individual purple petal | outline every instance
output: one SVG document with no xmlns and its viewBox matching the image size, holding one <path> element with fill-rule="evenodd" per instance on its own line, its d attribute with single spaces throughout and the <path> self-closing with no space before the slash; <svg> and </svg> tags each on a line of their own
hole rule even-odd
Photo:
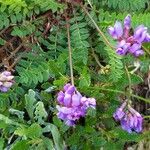
<svg viewBox="0 0 150 150">
<path fill-rule="evenodd" d="M 70 106 L 71 104 L 71 95 L 69 94 L 65 94 L 64 101 L 63 99 L 64 106 Z"/>
<path fill-rule="evenodd" d="M 143 120 L 142 115 L 141 117 L 137 117 L 138 123 L 136 124 L 138 125 L 134 127 L 134 129 L 137 133 L 142 132 L 142 128 Z"/>
<path fill-rule="evenodd" d="M 91 107 L 95 109 L 96 105 L 96 100 L 93 98 L 87 98 L 88 103 L 88 107 Z"/>
<path fill-rule="evenodd" d="M 127 52 L 127 48 L 126 50 L 122 48 L 118 48 L 117 50 L 116 48 L 116 53 L 119 55 L 125 55 Z"/>
<path fill-rule="evenodd" d="M 129 37 L 129 33 L 131 26 L 131 16 L 129 15 L 127 15 L 124 20 L 124 37 L 127 38 Z"/>
<path fill-rule="evenodd" d="M 80 95 L 76 94 L 73 94 L 72 99 L 72 106 L 79 106 L 80 104 L 80 99 L 81 99 Z"/>
<path fill-rule="evenodd" d="M 131 16 L 129 14 L 125 17 L 124 22 L 124 28 L 129 29 L 131 28 Z"/>
<path fill-rule="evenodd" d="M 12 80 L 14 77 L 15 76 L 6 76 L 6 79 L 4 80 L 8 81 Z"/>
<path fill-rule="evenodd" d="M 63 104 L 63 100 L 65 95 L 61 90 L 58 94 L 57 99 L 57 101 L 61 104 Z"/>
<path fill-rule="evenodd" d="M 110 26 L 108 29 L 108 33 L 115 39 L 119 39 L 123 34 L 123 31 L 122 26 L 120 22 L 116 21 L 115 25 L 113 26 L 115 27 Z"/>
<path fill-rule="evenodd" d="M 117 20 L 114 26 L 114 29 L 117 36 L 117 39 L 121 37 L 123 35 L 123 31 L 122 24 L 119 22 Z"/>
<path fill-rule="evenodd" d="M 142 130 L 143 118 L 136 110 L 129 106 L 129 110 L 134 116 L 134 128 L 133 129 L 137 132 L 141 132 Z"/>
<path fill-rule="evenodd" d="M 140 43 L 144 41 L 146 37 L 147 33 L 147 27 L 145 27 L 142 25 L 139 26 L 135 29 L 134 34 L 133 36 L 136 41 Z"/>
<path fill-rule="evenodd" d="M 138 57 L 144 54 L 144 51 L 142 50 L 138 50 L 134 52 L 134 56 Z"/>
<path fill-rule="evenodd" d="M 69 126 L 74 126 L 75 125 L 75 121 L 69 120 L 68 120 L 64 123 Z"/>
<path fill-rule="evenodd" d="M 68 114 L 72 113 L 73 109 L 72 111 L 72 108 L 64 107 L 60 107 L 58 104 L 56 107 L 58 111 L 64 113 L 64 114 Z"/>
<path fill-rule="evenodd" d="M 61 112 L 58 112 L 57 115 L 58 118 L 64 120 L 66 120 L 66 117 L 67 115 Z"/>
<path fill-rule="evenodd" d="M 7 71 L 4 71 L 3 73 L 2 71 L 2 75 L 9 76 L 11 75 L 11 72 Z"/>
<path fill-rule="evenodd" d="M 89 102 L 88 102 L 86 97 L 82 97 L 81 100 L 82 105 L 86 108 L 88 107 Z"/>
<path fill-rule="evenodd" d="M 131 114 L 129 112 L 128 116 L 128 120 L 130 128 L 134 129 L 132 128 L 134 128 L 134 123 L 136 118 Z"/>
<path fill-rule="evenodd" d="M 136 53 L 134 52 L 140 49 L 142 45 L 137 43 L 134 43 L 131 47 L 130 45 L 129 51 L 131 54 Z"/>
<path fill-rule="evenodd" d="M 69 86 L 65 93 L 69 94 L 73 94 L 75 91 L 75 87 L 71 85 L 72 86 Z"/>
<path fill-rule="evenodd" d="M 150 42 L 150 35 L 147 33 L 145 38 L 144 41 L 145 42 Z"/>
<path fill-rule="evenodd" d="M 1 74 L 0 75 L 0 81 L 3 82 L 7 80 L 7 77 Z"/>
<path fill-rule="evenodd" d="M 115 32 L 114 27 L 111 27 L 111 25 L 108 29 L 108 33 L 115 39 L 117 39 L 117 36 Z"/>
<path fill-rule="evenodd" d="M 0 86 L 0 91 L 5 92 L 9 91 L 8 90 L 8 88 L 3 86 Z"/>
<path fill-rule="evenodd" d="M 126 119 L 128 119 L 127 116 L 123 118 L 120 123 L 121 123 L 121 125 L 122 129 L 128 131 L 126 132 L 130 133 L 132 132 L 132 128 L 130 127 L 129 120 Z"/>
<path fill-rule="evenodd" d="M 138 124 L 138 117 L 134 114 L 133 113 L 134 121 L 134 126 L 135 128 Z"/>
<path fill-rule="evenodd" d="M 4 87 L 9 88 L 14 84 L 11 82 L 4 82 L 3 85 Z"/>
<path fill-rule="evenodd" d="M 64 91 L 66 91 L 71 85 L 72 84 L 68 83 L 64 86 Z"/>
<path fill-rule="evenodd" d="M 126 100 L 116 111 L 113 115 L 113 116 L 117 122 L 118 121 L 121 120 L 125 115 L 124 108 L 125 108 L 127 104 Z"/>
<path fill-rule="evenodd" d="M 118 108 L 114 114 L 113 115 L 114 119 L 117 121 L 119 121 L 124 117 L 125 113 L 123 110 L 124 109 Z"/>
<path fill-rule="evenodd" d="M 119 42 L 117 46 L 116 53 L 120 55 L 124 55 L 128 52 L 130 45 L 130 43 L 126 43 L 126 42 L 127 41 L 123 40 Z"/>
</svg>

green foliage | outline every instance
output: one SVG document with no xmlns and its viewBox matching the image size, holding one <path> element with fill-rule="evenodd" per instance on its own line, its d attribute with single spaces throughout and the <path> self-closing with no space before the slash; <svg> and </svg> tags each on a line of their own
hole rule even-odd
<svg viewBox="0 0 150 150">
<path fill-rule="evenodd" d="M 13 13 L 19 14 L 17 13 L 23 12 L 24 16 L 25 15 L 34 8 L 36 10 L 34 10 L 37 14 L 40 10 L 41 11 L 43 12 L 48 10 L 50 9 L 54 12 L 55 12 L 59 9 L 57 8 L 62 8 L 62 5 L 58 3 L 54 0 L 50 0 L 46 1 L 42 0 L 30 0 L 32 1 L 24 0 L 1 0 L 0 3 L 1 4 L 0 11 L 2 11 L 2 12 L 6 10 L 10 13 L 15 12 Z M 35 8 L 33 7 L 36 6 Z"/>
<path fill-rule="evenodd" d="M 47 126 L 45 127 L 43 132 L 51 132 L 54 140 L 55 145 L 57 150 L 63 150 L 64 148 L 63 142 L 61 138 L 58 130 L 56 126 L 52 124 L 47 124 Z"/>
<path fill-rule="evenodd" d="M 85 21 L 83 16 L 75 14 L 73 18 L 70 21 L 71 25 L 70 29 L 71 31 L 72 47 L 74 51 L 73 52 L 73 56 L 75 63 L 83 62 L 85 64 L 87 63 L 88 53 L 88 49 L 86 49 L 90 46 L 87 40 L 89 36 L 89 34 L 87 28 L 87 23 Z M 84 56 L 84 60 L 83 58 Z"/>
<path fill-rule="evenodd" d="M 34 105 L 36 101 L 35 96 L 35 92 L 33 90 L 29 90 L 29 93 L 25 95 L 25 101 L 26 105 L 25 103 L 26 109 L 31 119 L 33 119 Z"/>
<path fill-rule="evenodd" d="M 140 135 L 135 133 L 129 134 L 121 129 L 113 120 L 112 115 L 123 99 L 127 97 L 130 77 L 132 90 L 131 99 L 137 102 L 140 100 L 149 101 L 144 94 L 147 88 L 147 78 L 149 70 L 150 59 L 146 52 L 143 57 L 138 59 L 140 63 L 140 67 L 137 71 L 133 72 L 135 68 L 134 63 L 137 59 L 127 55 L 123 57 L 116 54 L 115 50 L 108 47 L 104 42 L 102 37 L 97 31 L 94 24 L 85 13 L 77 1 L 77 5 L 64 3 L 64 1 L 48 0 L 0 0 L 0 35 L 1 57 L 6 54 L 6 58 L 12 55 L 9 64 L 17 63 L 14 67 L 15 82 L 11 89 L 5 93 L 0 93 L 0 126 L 1 132 L 0 145 L 0 149 L 22 150 L 62 150 L 66 149 L 75 150 L 95 150 L 99 149 L 108 150 L 119 150 L 123 149 L 124 145 L 132 142 L 136 142 L 148 138 L 149 130 Z M 110 43 L 114 46 L 117 44 L 108 36 L 107 31 L 108 25 L 113 25 L 116 20 L 123 22 L 124 17 L 129 13 L 131 14 L 133 27 L 143 24 L 150 28 L 149 0 L 85 0 L 83 4 L 98 26 L 102 31 Z M 57 92 L 68 82 L 70 82 L 70 70 L 68 52 L 68 40 L 70 40 L 73 60 L 73 66 L 75 85 L 80 92 L 87 97 L 95 97 L 97 102 L 96 110 L 89 109 L 85 118 L 81 118 L 77 123 L 77 126 L 74 128 L 66 126 L 61 120 L 57 118 L 56 101 Z M 66 25 L 66 18 L 68 19 L 70 35 L 70 39 L 68 39 Z M 150 50 L 150 44 L 146 43 L 144 47 Z M 8 66 L 2 62 L 1 69 Z M 144 93 L 139 92 L 138 87 L 141 87 Z M 129 77 L 125 68 L 125 64 L 128 70 Z M 135 99 L 138 94 L 139 98 Z M 143 111 L 143 115 L 147 113 Z"/>
<path fill-rule="evenodd" d="M 39 102 L 36 104 L 35 113 L 34 111 L 35 115 L 35 118 L 34 116 L 35 120 L 37 120 L 39 124 L 43 124 L 44 123 L 44 119 L 46 119 L 48 115 L 44 107 L 44 106 L 43 102 Z"/>
<path fill-rule="evenodd" d="M 123 64 L 121 60 L 121 57 L 116 54 L 115 51 L 114 51 L 111 49 L 107 47 L 105 48 L 106 50 L 109 58 L 110 72 L 111 70 L 110 75 L 110 80 L 114 81 L 115 83 L 117 81 L 122 77 L 123 73 Z"/>
<path fill-rule="evenodd" d="M 122 11 L 126 11 L 131 10 L 133 11 L 140 10 L 145 8 L 145 4 L 148 3 L 148 0 L 130 0 L 122 1 L 118 0 L 114 1 L 112 0 L 108 0 L 107 4 L 108 6 L 109 7 L 114 9 L 118 9 Z"/>
<path fill-rule="evenodd" d="M 17 68 L 15 69 L 17 70 L 19 75 L 20 75 L 19 81 L 17 81 L 23 84 L 32 85 L 30 84 L 34 85 L 33 84 L 37 85 L 39 81 L 40 83 L 47 80 L 48 80 L 49 76 L 49 67 L 47 62 L 42 61 L 42 57 L 41 60 L 39 57 L 39 59 L 35 61 L 35 59 L 29 60 L 30 61 L 22 60 L 21 60 Z M 38 62 L 39 61 L 41 62 Z"/>
</svg>

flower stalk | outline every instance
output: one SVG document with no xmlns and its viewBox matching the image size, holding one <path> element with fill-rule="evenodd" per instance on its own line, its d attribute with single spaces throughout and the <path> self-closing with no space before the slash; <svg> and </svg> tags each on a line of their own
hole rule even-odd
<svg viewBox="0 0 150 150">
<path fill-rule="evenodd" d="M 130 105 L 131 104 L 131 100 L 132 88 L 132 84 L 130 74 L 128 70 L 127 66 L 125 66 L 126 73 L 128 78 L 129 86 L 127 96 L 128 96 L 127 105 Z"/>
<path fill-rule="evenodd" d="M 70 72 L 71 80 L 71 84 L 74 85 L 74 81 L 73 70 L 72 55 L 72 52 L 70 38 L 70 26 L 67 16 L 66 17 L 67 26 L 66 24 L 67 28 L 67 32 L 68 44 L 69 60 Z"/>
</svg>

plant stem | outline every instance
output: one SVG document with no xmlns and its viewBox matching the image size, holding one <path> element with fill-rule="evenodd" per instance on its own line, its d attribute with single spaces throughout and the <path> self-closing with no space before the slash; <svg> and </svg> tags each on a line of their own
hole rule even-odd
<svg viewBox="0 0 150 150">
<path fill-rule="evenodd" d="M 150 55 L 150 53 L 148 49 L 146 47 L 142 46 L 142 47 L 146 53 Z"/>
<path fill-rule="evenodd" d="M 128 70 L 127 66 L 125 66 L 126 73 L 128 78 L 129 86 L 129 91 L 127 97 L 128 95 L 128 99 L 127 103 L 130 104 L 131 100 L 132 88 L 132 84 L 130 74 Z"/>
<path fill-rule="evenodd" d="M 92 52 L 92 54 L 96 62 L 99 66 L 100 68 L 104 67 L 99 61 L 97 55 L 95 53 L 93 48 L 91 46 Z"/>
<path fill-rule="evenodd" d="M 93 23 L 97 30 L 104 40 L 105 44 L 109 46 L 110 48 L 114 49 L 114 48 L 110 43 L 104 34 L 100 29 L 92 17 L 83 5 L 80 5 L 84 11 L 88 16 Z"/>
<path fill-rule="evenodd" d="M 71 84 L 74 85 L 74 81 L 73 70 L 72 55 L 71 43 L 70 40 L 70 24 L 68 23 L 68 19 L 66 16 L 67 26 L 67 31 L 68 45 L 69 59 L 70 72 L 71 78 Z"/>
<path fill-rule="evenodd" d="M 89 87 L 91 88 L 87 88 L 93 90 L 94 89 L 95 90 L 99 90 L 111 92 L 122 94 L 126 96 L 126 92 L 117 90 L 110 89 L 101 87 Z M 147 103 L 150 103 L 150 99 L 146 99 L 137 95 L 133 94 L 131 94 L 131 97 L 133 97 L 143 101 Z"/>
</svg>

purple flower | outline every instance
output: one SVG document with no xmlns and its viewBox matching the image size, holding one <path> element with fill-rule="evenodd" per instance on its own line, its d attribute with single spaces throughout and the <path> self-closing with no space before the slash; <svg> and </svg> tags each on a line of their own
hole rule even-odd
<svg viewBox="0 0 150 150">
<path fill-rule="evenodd" d="M 127 38 L 128 38 L 130 29 L 131 27 L 131 16 L 129 15 L 127 15 L 124 20 L 124 37 Z"/>
<path fill-rule="evenodd" d="M 129 106 L 129 110 L 134 116 L 134 130 L 137 132 L 141 132 L 142 131 L 143 117 L 142 118 L 141 114 L 139 114 L 136 110 Z"/>
<path fill-rule="evenodd" d="M 117 109 L 118 110 L 114 113 L 113 117 L 114 117 L 116 121 L 120 121 L 121 126 L 123 130 L 125 130 L 129 133 L 133 132 L 134 131 L 138 133 L 142 131 L 142 127 L 143 119 L 141 115 L 135 110 L 130 106 L 128 104 L 128 108 L 125 112 L 124 110 L 126 106 L 126 102 L 124 103 L 123 103 L 121 107 Z"/>
<path fill-rule="evenodd" d="M 127 103 L 126 104 L 126 100 L 116 111 L 113 115 L 113 117 L 114 117 L 116 121 L 120 121 L 124 116 L 125 114 L 124 109 Z"/>
<path fill-rule="evenodd" d="M 121 108 L 118 108 L 114 114 L 113 113 L 113 117 L 114 117 L 116 121 L 118 121 L 122 119 L 124 117 L 125 113 Z"/>
<path fill-rule="evenodd" d="M 144 41 L 146 37 L 147 33 L 147 27 L 145 27 L 142 25 L 139 26 L 135 29 L 134 34 L 133 36 L 136 41 L 140 43 Z"/>
<path fill-rule="evenodd" d="M 127 131 L 129 133 L 133 132 L 132 131 L 132 127 L 131 126 L 133 121 L 132 118 L 133 120 L 132 116 L 129 115 L 128 117 L 127 113 L 124 118 L 123 117 L 121 121 L 120 121 L 122 129 Z M 130 124 L 130 122 L 131 122 L 131 123 Z"/>
<path fill-rule="evenodd" d="M 145 38 L 144 41 L 145 42 L 150 42 L 150 35 L 147 33 Z"/>
<path fill-rule="evenodd" d="M 74 126 L 76 122 L 76 121 L 80 119 L 80 117 L 84 117 L 86 114 L 88 108 L 90 107 L 95 108 L 96 104 L 96 102 L 94 98 L 90 98 L 82 97 L 82 95 L 77 91 L 75 87 L 70 84 L 66 84 L 63 89 L 65 90 L 59 92 L 57 98 L 57 102 L 60 104 L 56 106 L 56 107 L 58 111 L 57 115 L 60 119 L 64 120 L 65 124 L 69 126 Z"/>
<path fill-rule="evenodd" d="M 141 49 L 136 51 L 135 50 L 134 56 L 138 57 L 139 56 L 143 55 L 144 53 L 145 52 Z"/>
<path fill-rule="evenodd" d="M 115 27 L 110 26 L 108 29 L 109 34 L 115 39 L 119 39 L 123 34 L 123 30 L 122 26 L 120 22 L 116 21 L 115 25 L 113 26 Z"/>
<path fill-rule="evenodd" d="M 124 22 L 124 28 L 128 30 L 131 28 L 131 16 L 129 14 L 125 17 Z"/>
<path fill-rule="evenodd" d="M 130 43 L 126 43 L 125 39 L 124 41 L 123 39 L 122 42 L 121 40 L 117 46 L 116 53 L 120 55 L 125 55 L 127 52 L 130 46 Z"/>
<path fill-rule="evenodd" d="M 7 92 L 12 85 L 13 85 L 14 81 L 13 80 L 14 76 L 11 75 L 11 72 L 7 71 L 3 71 L 5 72 L 0 73 L 0 91 L 5 92 Z"/>
<path fill-rule="evenodd" d="M 125 55 L 129 53 L 137 57 L 144 54 L 144 51 L 140 48 L 142 48 L 142 43 L 145 42 L 150 42 L 150 35 L 149 35 L 147 27 L 146 27 L 143 25 L 138 26 L 134 31 L 133 35 L 130 34 L 131 24 L 131 16 L 129 15 L 127 15 L 124 20 L 124 26 L 122 30 L 122 24 L 120 22 L 116 21 L 115 25 L 108 28 L 108 31 L 111 36 L 118 41 L 119 44 L 117 45 L 116 49 L 116 53 L 120 55 Z"/>
</svg>

